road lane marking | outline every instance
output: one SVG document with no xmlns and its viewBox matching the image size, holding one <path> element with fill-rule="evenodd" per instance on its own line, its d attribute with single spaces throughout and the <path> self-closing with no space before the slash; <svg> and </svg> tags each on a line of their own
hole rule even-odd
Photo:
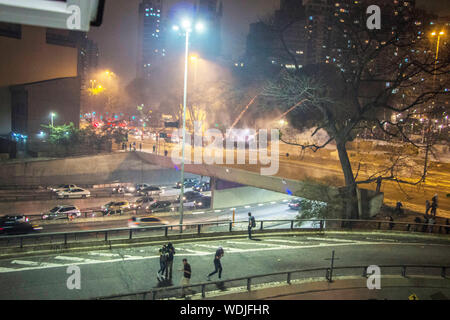
<svg viewBox="0 0 450 320">
<path fill-rule="evenodd" d="M 85 262 L 83 261 L 95 263 L 97 262 L 100 262 L 100 260 L 96 260 L 83 258 L 67 256 L 56 256 L 58 257 L 54 257 L 54 259 L 61 260 L 77 262 Z"/>
<path fill-rule="evenodd" d="M 29 265 L 35 266 L 39 265 L 39 263 L 34 261 L 30 261 L 18 260 L 14 260 L 10 263 L 14 264 Z"/>
<path fill-rule="evenodd" d="M 277 239 L 266 239 L 263 241 L 278 242 L 283 242 L 297 244 L 305 243 L 306 242 L 298 241 L 287 240 Z"/>
<path fill-rule="evenodd" d="M 17 269 L 9 268 L 0 267 L 0 273 L 10 272 L 15 270 Z"/>
<path fill-rule="evenodd" d="M 191 253 L 200 254 L 212 254 L 211 252 L 207 252 L 199 251 L 183 248 L 182 249 L 178 249 L 178 252 L 181 251 L 186 251 Z M 183 255 L 183 253 L 179 253 L 181 255 Z"/>
<path fill-rule="evenodd" d="M 311 237 L 307 237 L 308 240 L 326 241 L 342 242 L 345 243 L 353 242 L 354 243 L 364 243 L 364 241 L 349 240 L 343 239 L 331 238 L 327 238 Z"/>
<path fill-rule="evenodd" d="M 290 247 L 289 246 L 274 244 L 270 243 L 256 242 L 252 242 L 234 241 L 227 241 L 227 243 L 238 244 L 251 245 L 267 246 L 271 246 L 279 248 L 288 247 Z"/>
</svg>

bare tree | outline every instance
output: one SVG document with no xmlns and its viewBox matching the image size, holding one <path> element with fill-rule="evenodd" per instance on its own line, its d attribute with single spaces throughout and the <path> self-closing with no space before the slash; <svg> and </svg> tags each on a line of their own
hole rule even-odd
<svg viewBox="0 0 450 320">
<path fill-rule="evenodd" d="M 387 180 L 393 180 L 404 183 L 411 183 L 396 177 L 394 168 L 366 180 L 357 182 L 347 151 L 346 143 L 353 140 L 357 134 L 368 128 L 371 130 L 375 127 L 389 137 L 394 137 L 419 149 L 425 150 L 426 158 L 422 177 L 415 184 L 425 180 L 427 159 L 432 142 L 430 138 L 420 144 L 411 139 L 407 124 L 426 110 L 434 102 L 446 95 L 449 82 L 449 49 L 447 45 L 441 46 L 439 60 L 435 60 L 435 52 L 431 49 L 428 26 L 430 17 L 419 11 L 404 5 L 402 0 L 396 5 L 382 5 L 382 30 L 369 30 L 366 26 L 366 7 L 362 4 L 350 4 L 346 9 L 328 17 L 328 29 L 331 41 L 328 55 L 326 61 L 302 67 L 282 36 L 295 21 L 295 18 L 285 23 L 276 22 L 269 26 L 278 37 L 288 57 L 295 68 L 282 70 L 277 77 L 269 82 L 264 93 L 267 103 L 276 104 L 279 109 L 287 110 L 302 101 L 300 105 L 292 110 L 287 117 L 293 127 L 301 129 L 308 128 L 324 129 L 330 137 L 325 143 L 319 144 L 299 145 L 302 149 L 307 148 L 317 151 L 332 142 L 336 144 L 339 158 L 350 200 L 354 202 L 355 188 L 358 183 Z M 350 215 L 355 217 L 357 210 L 352 210 Z"/>
</svg>

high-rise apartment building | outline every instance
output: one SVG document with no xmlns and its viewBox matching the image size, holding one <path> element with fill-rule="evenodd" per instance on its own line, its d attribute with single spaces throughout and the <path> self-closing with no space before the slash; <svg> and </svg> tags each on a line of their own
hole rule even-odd
<svg viewBox="0 0 450 320">
<path fill-rule="evenodd" d="M 166 54 L 164 46 L 164 42 L 162 28 L 162 22 L 163 0 L 144 0 L 140 3 L 139 8 L 138 45 L 137 72 L 137 78 L 150 79 L 153 70 L 160 65 Z"/>
</svg>

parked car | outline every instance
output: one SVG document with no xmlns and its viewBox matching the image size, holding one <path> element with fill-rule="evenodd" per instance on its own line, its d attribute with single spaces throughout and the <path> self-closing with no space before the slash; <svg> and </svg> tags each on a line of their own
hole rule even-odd
<svg viewBox="0 0 450 320">
<path fill-rule="evenodd" d="M 52 191 L 57 192 L 57 193 L 61 191 L 65 191 L 63 190 L 78 188 L 76 185 L 72 184 L 61 184 L 57 186 L 53 188 L 52 187 Z"/>
<path fill-rule="evenodd" d="M 141 184 L 136 184 L 135 186 L 135 190 L 136 192 L 141 190 L 145 188 L 150 186 L 149 184 L 145 183 Z"/>
<path fill-rule="evenodd" d="M 147 210 L 152 213 L 160 212 L 164 212 L 172 210 L 175 207 L 171 206 L 173 204 L 169 201 L 157 201 L 153 203 L 146 207 Z"/>
<path fill-rule="evenodd" d="M 197 184 L 191 189 L 194 191 L 203 192 L 212 190 L 210 188 L 210 183 L 208 182 L 201 182 Z"/>
<path fill-rule="evenodd" d="M 185 188 L 189 188 L 194 186 L 199 183 L 199 180 L 195 178 L 185 178 L 184 181 L 184 186 Z M 181 187 L 181 181 L 180 181 L 176 183 L 175 188 L 180 189 Z"/>
<path fill-rule="evenodd" d="M 139 198 L 130 206 L 135 209 L 140 209 L 145 208 L 151 204 L 156 201 L 154 198 L 146 196 Z"/>
<path fill-rule="evenodd" d="M 75 189 L 70 189 L 58 192 L 57 194 L 59 199 L 64 198 L 85 198 L 90 197 L 90 191 L 80 188 L 73 188 Z"/>
<path fill-rule="evenodd" d="M 6 219 L 3 217 L 1 218 L 0 219 L 0 234 L 25 234 L 36 231 L 41 230 L 43 228 L 39 226 L 28 222 L 23 222 L 13 219 Z"/>
<path fill-rule="evenodd" d="M 132 217 L 132 218 L 128 220 L 128 227 L 131 228 L 136 228 L 149 226 L 156 225 L 167 224 L 167 222 L 160 219 L 156 217 L 150 216 L 148 217 Z"/>
<path fill-rule="evenodd" d="M 146 196 L 152 195 L 156 196 L 162 194 L 164 190 L 159 187 L 155 186 L 149 186 L 144 188 L 139 191 L 138 192 L 139 195 Z"/>
<path fill-rule="evenodd" d="M 295 200 L 291 200 L 288 204 L 288 205 L 290 209 L 299 210 L 300 208 L 300 200 L 298 199 L 293 199 Z"/>
<path fill-rule="evenodd" d="M 65 219 L 70 217 L 70 216 L 74 218 L 82 216 L 80 211 L 76 206 L 70 205 L 61 205 L 55 207 L 49 211 L 41 215 L 42 219 L 46 220 L 61 219 Z"/>
<path fill-rule="evenodd" d="M 198 199 L 194 201 L 194 207 L 197 209 L 210 208 L 211 206 L 211 197 L 209 196 L 205 196 L 203 197 Z"/>
</svg>

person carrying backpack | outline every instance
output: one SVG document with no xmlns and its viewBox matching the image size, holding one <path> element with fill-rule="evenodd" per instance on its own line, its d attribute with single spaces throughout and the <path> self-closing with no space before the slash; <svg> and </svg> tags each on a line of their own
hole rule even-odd
<svg viewBox="0 0 450 320">
<path fill-rule="evenodd" d="M 256 222 L 254 216 L 251 215 L 251 212 L 248 212 L 249 219 L 248 222 L 248 233 L 249 239 L 252 239 L 252 234 L 251 236 L 252 230 L 252 228 L 256 227 Z"/>
</svg>

